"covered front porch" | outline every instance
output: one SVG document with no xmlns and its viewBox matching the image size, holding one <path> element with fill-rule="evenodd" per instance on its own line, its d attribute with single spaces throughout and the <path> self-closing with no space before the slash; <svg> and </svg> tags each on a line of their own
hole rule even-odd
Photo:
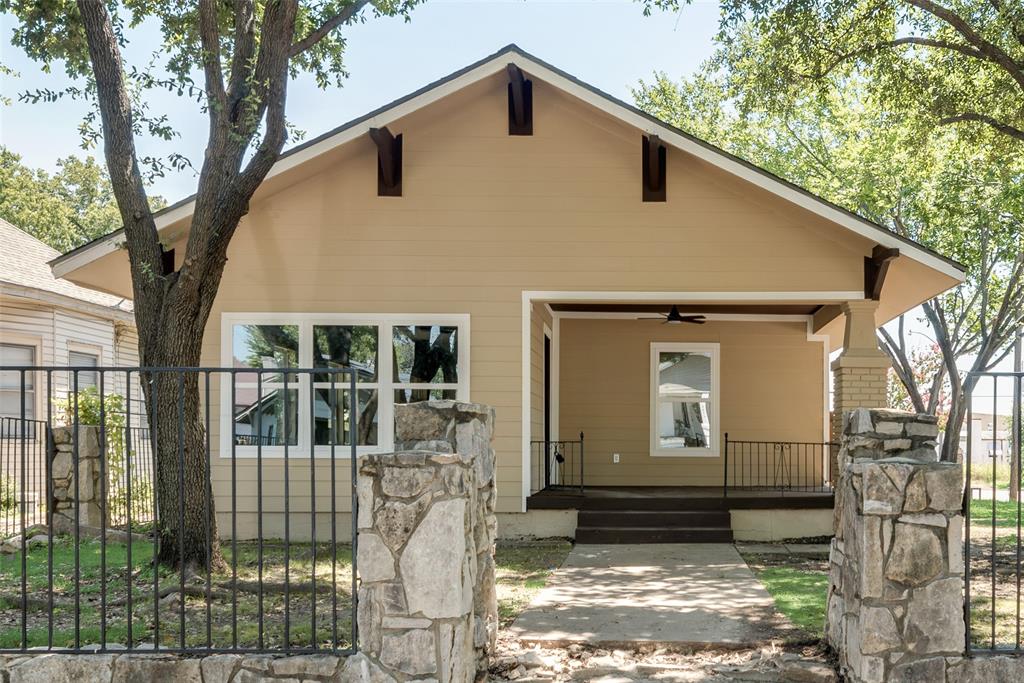
<svg viewBox="0 0 1024 683">
<path fill-rule="evenodd" d="M 700 300 L 697 296 L 643 294 L 644 301 L 618 295 L 571 293 L 523 301 L 529 318 L 528 439 L 524 444 L 524 512 L 572 511 L 577 543 L 671 542 L 721 542 L 828 535 L 831 531 L 832 473 L 837 454 L 831 408 L 884 404 L 887 361 L 873 340 L 878 302 L 858 292 L 724 296 L 716 300 Z M 834 395 L 830 395 L 830 373 L 835 373 Z"/>
<path fill-rule="evenodd" d="M 866 405 L 884 402 L 887 361 L 873 342 L 878 303 L 858 292 L 753 294 L 709 295 L 562 293 L 524 293 L 524 319 L 529 337 L 524 365 L 524 500 L 552 488 L 558 496 L 569 495 L 564 489 L 622 490 L 647 492 L 666 486 L 684 497 L 726 496 L 764 498 L 764 492 L 830 494 L 834 447 L 829 374 L 851 368 L 850 377 L 836 381 L 836 405 L 849 405 L 849 395 Z M 830 358 L 840 347 L 846 349 L 840 357 Z M 864 330 L 872 346 L 864 348 Z"/>
</svg>

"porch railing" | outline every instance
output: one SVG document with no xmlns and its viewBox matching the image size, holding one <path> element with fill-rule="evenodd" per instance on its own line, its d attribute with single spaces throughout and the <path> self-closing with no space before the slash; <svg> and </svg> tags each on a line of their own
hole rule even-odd
<svg viewBox="0 0 1024 683">
<path fill-rule="evenodd" d="M 838 452 L 839 444 L 828 442 L 756 441 L 730 439 L 728 432 L 724 436 L 723 481 L 723 495 L 728 496 L 731 490 L 762 490 L 804 492 L 832 492 L 830 473 L 832 462 Z"/>
<path fill-rule="evenodd" d="M 539 440 L 531 441 L 531 493 L 547 489 L 574 488 L 582 492 L 584 479 L 584 433 L 580 431 L 579 440 Z"/>
<path fill-rule="evenodd" d="M 356 375 L 346 368 L 188 368 L 0 367 L 6 388 L 13 386 L 20 416 L 3 420 L 0 447 L 0 481 L 14 490 L 15 507 L 41 496 L 40 515 L 14 514 L 0 545 L 0 653 L 34 649 L 74 653 L 119 649 L 201 654 L 219 652 L 352 653 L 357 643 L 356 490 L 358 424 L 371 408 L 357 404 Z M 105 411 L 105 387 L 128 386 L 140 381 L 154 409 L 139 429 L 131 402 L 122 421 Z M 77 401 L 78 374 L 88 372 L 98 386 L 87 402 Z M 54 403 L 65 386 L 72 387 L 70 402 Z"/>
</svg>

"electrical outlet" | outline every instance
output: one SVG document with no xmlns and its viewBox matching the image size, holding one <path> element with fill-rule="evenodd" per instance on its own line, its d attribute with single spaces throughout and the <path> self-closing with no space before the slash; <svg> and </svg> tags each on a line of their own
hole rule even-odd
<svg viewBox="0 0 1024 683">
<path fill-rule="evenodd" d="M 617 465 L 620 461 L 620 454 L 618 453 L 614 453 L 613 456 L 613 463 Z"/>
</svg>

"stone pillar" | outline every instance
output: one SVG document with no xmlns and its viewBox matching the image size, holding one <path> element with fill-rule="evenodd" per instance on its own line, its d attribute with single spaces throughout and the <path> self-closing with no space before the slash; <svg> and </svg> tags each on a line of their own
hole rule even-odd
<svg viewBox="0 0 1024 683">
<path fill-rule="evenodd" d="M 77 486 L 74 459 L 74 427 L 57 427 L 52 430 L 54 449 L 52 456 L 52 497 L 55 502 L 52 520 L 53 530 L 59 533 L 70 533 L 74 530 L 76 517 L 79 526 L 101 528 L 105 522 L 102 504 L 103 494 L 103 483 L 101 477 L 99 428 L 95 426 L 78 426 L 78 447 Z"/>
<path fill-rule="evenodd" d="M 877 341 L 875 315 L 878 305 L 878 301 L 862 300 L 842 303 L 841 309 L 845 317 L 845 329 L 843 351 L 832 363 L 833 379 L 833 405 L 831 431 L 833 441 L 839 441 L 842 436 L 842 418 L 845 413 L 857 408 L 881 408 L 887 406 L 887 393 L 888 371 L 891 365 L 889 358 L 879 349 Z M 831 472 L 834 485 L 838 470 L 837 462 L 833 460 Z"/>
<path fill-rule="evenodd" d="M 934 444 L 938 430 L 935 417 L 898 411 L 862 408 L 846 413 L 839 457 L 840 468 L 836 496 L 836 535 L 832 542 L 826 638 L 839 655 L 840 667 L 849 682 L 864 683 L 911 680 L 946 681 L 946 666 L 963 653 L 965 634 L 963 615 L 962 470 L 958 464 L 938 462 Z"/>
<path fill-rule="evenodd" d="M 494 578 L 495 505 L 493 434 L 493 411 L 485 406 L 447 401 L 396 406 L 396 446 L 404 451 L 366 456 L 360 465 L 358 526 L 359 530 L 358 570 L 360 578 L 358 623 L 361 649 L 387 672 L 401 680 L 473 681 L 480 674 L 486 674 L 489 654 L 494 650 L 497 631 L 497 605 Z"/>
</svg>

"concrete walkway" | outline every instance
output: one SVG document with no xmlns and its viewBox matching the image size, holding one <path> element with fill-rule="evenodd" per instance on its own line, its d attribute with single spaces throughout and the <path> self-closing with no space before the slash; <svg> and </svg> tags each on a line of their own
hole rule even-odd
<svg viewBox="0 0 1024 683">
<path fill-rule="evenodd" d="M 781 637 L 794 626 L 775 612 L 773 600 L 730 544 L 654 544 L 646 545 L 577 545 L 541 592 L 511 626 L 511 632 L 524 642 L 544 644 L 583 642 L 610 647 L 641 643 L 687 646 L 741 647 L 761 644 Z"/>
</svg>

